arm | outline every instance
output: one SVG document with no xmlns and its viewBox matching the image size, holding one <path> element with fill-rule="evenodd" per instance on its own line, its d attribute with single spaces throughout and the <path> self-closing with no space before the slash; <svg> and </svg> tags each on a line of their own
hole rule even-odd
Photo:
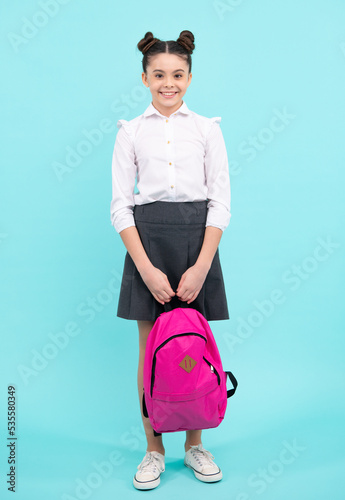
<svg viewBox="0 0 345 500">
<path fill-rule="evenodd" d="M 223 232 L 222 230 L 216 227 L 211 226 L 207 226 L 205 230 L 203 245 L 197 260 L 196 265 L 201 268 L 203 268 L 208 272 L 210 268 L 215 254 L 220 242 Z"/>
<path fill-rule="evenodd" d="M 182 275 L 176 294 L 180 300 L 185 301 L 189 304 L 196 299 L 202 287 L 212 263 L 213 259 L 218 247 L 223 231 L 217 227 L 207 226 L 205 230 L 203 244 L 196 263 L 192 266 Z"/>
<path fill-rule="evenodd" d="M 182 275 L 177 291 L 177 296 L 183 301 L 187 301 L 188 304 L 196 299 L 201 289 L 211 265 L 216 252 L 223 232 L 229 223 L 230 219 L 230 184 L 227 153 L 224 139 L 219 124 L 221 118 L 217 117 L 212 120 L 207 136 L 205 151 L 205 176 L 208 189 L 208 210 L 203 244 L 196 263 L 191 267 Z"/>
<path fill-rule="evenodd" d="M 230 207 L 231 203 L 230 182 L 228 160 L 226 147 L 220 124 L 220 117 L 215 117 L 212 122 L 207 138 L 205 152 L 205 175 L 207 187 L 208 210 L 206 226 L 210 225 L 219 228 L 224 231 L 230 222 L 231 214 Z"/>
<path fill-rule="evenodd" d="M 113 154 L 112 167 L 112 191 L 113 195 L 111 203 L 111 221 L 116 230 L 120 235 L 123 242 L 136 267 L 144 282 L 156 300 L 162 304 L 170 301 L 172 296 L 175 294 L 171 287 L 165 274 L 153 266 L 148 257 L 142 244 L 135 222 L 133 214 L 134 200 L 134 191 L 136 172 L 135 155 L 130 130 L 127 124 L 126 120 L 118 120 L 118 126 L 121 126 L 116 138 Z"/>
<path fill-rule="evenodd" d="M 123 242 L 136 267 L 144 282 L 154 297 L 159 303 L 163 304 L 170 301 L 175 294 L 171 287 L 167 277 L 164 273 L 157 268 L 153 266 L 147 255 L 143 246 L 137 229 L 134 225 L 121 231 L 120 235 Z"/>
<path fill-rule="evenodd" d="M 110 208 L 111 222 L 118 234 L 124 229 L 130 226 L 135 226 L 133 214 L 134 198 L 134 189 L 137 170 L 135 159 L 134 147 L 131 136 L 130 128 L 126 120 L 118 120 L 117 126 L 119 127 L 114 146 L 112 160 L 112 198 Z"/>
</svg>

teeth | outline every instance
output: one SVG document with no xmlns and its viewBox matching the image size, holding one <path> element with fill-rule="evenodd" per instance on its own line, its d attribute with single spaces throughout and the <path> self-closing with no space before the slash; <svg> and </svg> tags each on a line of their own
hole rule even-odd
<svg viewBox="0 0 345 500">
<path fill-rule="evenodd" d="M 172 95 L 176 93 L 177 92 L 172 92 L 168 93 L 166 92 L 162 92 L 163 95 Z"/>
</svg>

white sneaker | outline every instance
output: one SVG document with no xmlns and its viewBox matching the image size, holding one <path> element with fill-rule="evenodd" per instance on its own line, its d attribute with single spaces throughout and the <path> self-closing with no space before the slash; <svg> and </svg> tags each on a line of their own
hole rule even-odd
<svg viewBox="0 0 345 500">
<path fill-rule="evenodd" d="M 196 478 L 204 482 L 214 482 L 218 481 L 222 479 L 222 473 L 218 466 L 213 462 L 214 457 L 211 453 L 203 448 L 201 443 L 199 445 L 191 447 L 185 454 L 184 464 L 193 470 Z"/>
<path fill-rule="evenodd" d="M 134 477 L 133 481 L 134 487 L 141 490 L 145 490 L 154 488 L 158 486 L 160 482 L 160 474 L 165 471 L 165 459 L 163 455 L 155 451 L 147 452 L 144 458 L 137 468 L 138 470 Z"/>
</svg>

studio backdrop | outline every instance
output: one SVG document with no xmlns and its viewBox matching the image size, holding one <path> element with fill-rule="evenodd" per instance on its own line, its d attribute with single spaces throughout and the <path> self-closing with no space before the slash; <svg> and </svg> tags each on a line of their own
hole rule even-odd
<svg viewBox="0 0 345 500">
<path fill-rule="evenodd" d="M 161 40 L 176 40 L 182 30 L 193 31 L 196 47 L 192 57 L 192 81 L 183 99 L 189 108 L 202 116 L 221 117 L 220 125 L 227 148 L 231 186 L 231 220 L 219 245 L 230 316 L 230 320 L 210 322 L 225 368 L 236 374 L 239 384 L 221 426 L 203 432 L 203 445 L 212 451 L 223 471 L 223 480 L 213 485 L 200 484 L 183 464 L 184 432 L 165 435 L 166 471 L 159 487 L 150 494 L 166 499 L 195 497 L 241 500 L 342 500 L 344 496 L 344 213 L 345 5 L 343 1 L 224 0 L 157 2 L 132 2 L 64 0 L 22 0 L 1 6 L 1 187 L 0 242 L 1 271 L 0 498 L 21 500 L 134 499 L 138 494 L 131 481 L 146 448 L 137 391 L 138 333 L 136 322 L 117 318 L 116 311 L 126 248 L 110 222 L 111 162 L 119 118 L 129 120 L 143 113 L 151 101 L 150 91 L 141 83 L 142 55 L 135 46 L 148 30 Z"/>
</svg>

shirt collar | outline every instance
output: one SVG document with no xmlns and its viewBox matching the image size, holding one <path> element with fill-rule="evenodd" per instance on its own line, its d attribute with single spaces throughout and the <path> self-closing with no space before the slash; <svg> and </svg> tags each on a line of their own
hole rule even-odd
<svg viewBox="0 0 345 500">
<path fill-rule="evenodd" d="M 155 114 L 156 114 L 165 118 L 167 118 L 162 114 L 153 106 L 152 101 L 143 114 L 144 117 L 149 116 Z M 186 114 L 190 114 L 191 112 L 184 101 L 183 101 L 181 106 L 173 114 L 181 113 Z"/>
</svg>

